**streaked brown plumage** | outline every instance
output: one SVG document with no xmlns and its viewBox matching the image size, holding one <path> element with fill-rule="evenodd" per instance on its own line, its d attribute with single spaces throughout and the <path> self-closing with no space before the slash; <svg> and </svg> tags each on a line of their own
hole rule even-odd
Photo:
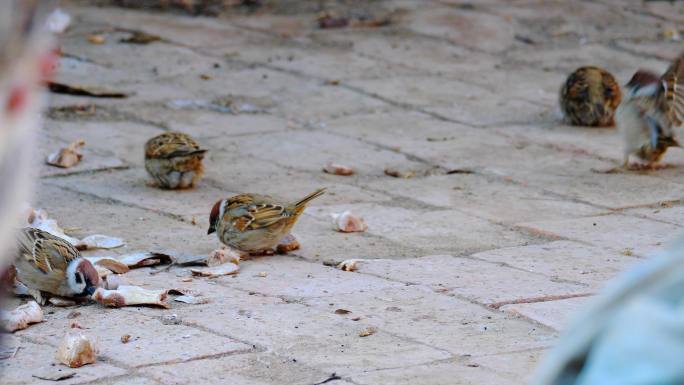
<svg viewBox="0 0 684 385">
<path fill-rule="evenodd" d="M 220 241 L 226 245 L 239 250 L 251 253 L 257 253 L 273 249 L 290 231 L 309 202 L 325 193 L 325 188 L 315 191 L 298 201 L 287 204 L 282 204 L 269 196 L 254 194 L 242 194 L 218 201 L 213 207 L 210 216 L 210 226 L 207 234 L 215 232 Z"/>
<path fill-rule="evenodd" d="M 91 295 L 99 283 L 99 277 L 95 269 L 89 261 L 81 257 L 79 251 L 67 241 L 42 230 L 28 227 L 21 230 L 17 235 L 18 247 L 14 262 L 16 270 L 16 278 L 30 289 L 41 294 L 47 294 L 68 297 Z"/>
<path fill-rule="evenodd" d="M 569 76 L 560 91 L 560 106 L 568 122 L 574 125 L 593 126 L 614 126 L 614 114 L 621 101 L 621 90 L 614 77 L 608 72 L 598 67 L 587 66 L 579 68 Z"/>
<path fill-rule="evenodd" d="M 638 70 L 627 85 L 628 92 L 618 111 L 617 116 L 618 125 L 624 141 L 624 166 L 629 167 L 629 155 L 633 155 L 650 166 L 659 162 L 669 147 L 680 146 L 675 137 L 674 128 L 680 126 L 684 120 L 684 55 L 680 55 L 672 64 L 663 76 L 659 77 L 650 71 Z"/>
<path fill-rule="evenodd" d="M 158 183 L 160 187 L 170 189 L 180 189 L 193 187 L 203 175 L 203 167 L 202 162 L 207 149 L 201 149 L 197 143 L 186 134 L 178 132 L 166 132 L 148 140 L 145 146 L 145 167 L 148 172 Z"/>
</svg>

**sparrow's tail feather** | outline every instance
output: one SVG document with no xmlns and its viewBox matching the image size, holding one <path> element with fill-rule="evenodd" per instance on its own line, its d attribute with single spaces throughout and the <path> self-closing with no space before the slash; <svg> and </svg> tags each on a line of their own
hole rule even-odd
<svg viewBox="0 0 684 385">
<path fill-rule="evenodd" d="M 312 200 L 319 197 L 325 193 L 326 189 L 327 188 L 322 188 L 313 192 L 295 203 L 294 206 L 296 210 L 300 210 L 303 209 L 306 204 Z"/>
</svg>

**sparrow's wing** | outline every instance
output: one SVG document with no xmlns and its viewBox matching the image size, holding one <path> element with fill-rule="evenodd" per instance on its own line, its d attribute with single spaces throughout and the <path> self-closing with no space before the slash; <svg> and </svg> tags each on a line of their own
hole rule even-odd
<svg viewBox="0 0 684 385">
<path fill-rule="evenodd" d="M 288 217 L 284 206 L 278 204 L 267 202 L 263 203 L 264 197 L 260 197 L 255 200 L 253 195 L 243 194 L 229 199 L 226 209 L 231 215 L 233 226 L 241 231 L 258 229 L 270 226 L 287 217 Z"/>
<path fill-rule="evenodd" d="M 70 244 L 66 241 L 41 230 L 33 228 L 23 228 L 18 238 L 19 242 L 19 250 L 22 257 L 38 270 L 46 274 L 55 270 L 62 271 L 66 270 L 68 263 L 79 256 L 78 251 Z"/>
<path fill-rule="evenodd" d="M 200 148 L 198 144 L 192 139 L 186 135 L 178 133 L 168 133 L 154 138 L 148 141 L 146 148 L 146 156 L 154 158 L 170 158 L 180 156 L 185 156 L 207 152 L 205 150 Z"/>
<path fill-rule="evenodd" d="M 684 54 L 677 58 L 661 78 L 662 87 L 657 98 L 661 110 L 665 114 L 665 118 L 670 127 L 678 127 L 683 123 L 684 119 Z"/>
</svg>

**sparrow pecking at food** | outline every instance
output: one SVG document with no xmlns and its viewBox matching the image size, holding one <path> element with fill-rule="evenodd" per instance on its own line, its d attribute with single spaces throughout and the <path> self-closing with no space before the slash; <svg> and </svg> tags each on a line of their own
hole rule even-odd
<svg viewBox="0 0 684 385">
<path fill-rule="evenodd" d="M 27 287 L 39 303 L 45 303 L 45 294 L 64 297 L 80 297 L 90 295 L 94 292 L 99 283 L 99 276 L 90 261 L 81 257 L 79 251 L 68 242 L 45 231 L 29 227 L 19 230 L 18 237 L 18 247 L 14 262 L 16 273 L 16 279 Z"/>
<path fill-rule="evenodd" d="M 145 167 L 148 172 L 158 183 L 160 187 L 168 189 L 181 189 L 193 187 L 203 175 L 203 167 L 202 162 L 207 149 L 201 149 L 197 142 L 184 133 L 176 132 L 166 132 L 148 140 L 145 146 Z"/>
<path fill-rule="evenodd" d="M 322 188 L 293 203 L 281 204 L 269 196 L 254 194 L 240 194 L 227 199 L 220 200 L 214 204 L 210 216 L 210 226 L 208 230 L 208 234 L 216 232 L 219 239 L 222 243 L 230 247 L 247 253 L 256 254 L 270 251 L 285 237 L 286 237 L 309 202 L 325 193 L 325 188 Z"/>
<path fill-rule="evenodd" d="M 640 160 L 642 164 L 654 169 L 669 147 L 680 146 L 675 137 L 674 129 L 682 124 L 684 117 L 684 54 L 676 59 L 665 73 L 660 77 L 650 71 L 640 70 L 636 72 L 626 86 L 628 90 L 625 100 L 621 104 L 616 114 L 618 126 L 624 142 L 624 167 L 629 168 L 630 155 L 634 156 Z"/>
<path fill-rule="evenodd" d="M 566 120 L 574 125 L 607 127 L 614 125 L 614 113 L 621 100 L 621 90 L 615 78 L 608 72 L 602 68 L 591 66 L 579 67 L 569 76 L 560 91 L 560 105 Z"/>
</svg>

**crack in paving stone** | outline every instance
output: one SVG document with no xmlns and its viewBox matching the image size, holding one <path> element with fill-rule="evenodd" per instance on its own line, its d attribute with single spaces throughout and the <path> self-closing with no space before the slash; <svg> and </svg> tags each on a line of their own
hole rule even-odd
<svg viewBox="0 0 684 385">
<path fill-rule="evenodd" d="M 493 309 L 498 309 L 505 305 L 534 303 L 554 301 L 575 298 L 586 297 L 596 295 L 592 291 L 587 293 L 583 293 L 562 295 L 551 295 L 535 297 L 526 298 L 522 298 L 514 300 L 502 301 L 494 303 L 488 304 L 487 306 Z"/>
</svg>

